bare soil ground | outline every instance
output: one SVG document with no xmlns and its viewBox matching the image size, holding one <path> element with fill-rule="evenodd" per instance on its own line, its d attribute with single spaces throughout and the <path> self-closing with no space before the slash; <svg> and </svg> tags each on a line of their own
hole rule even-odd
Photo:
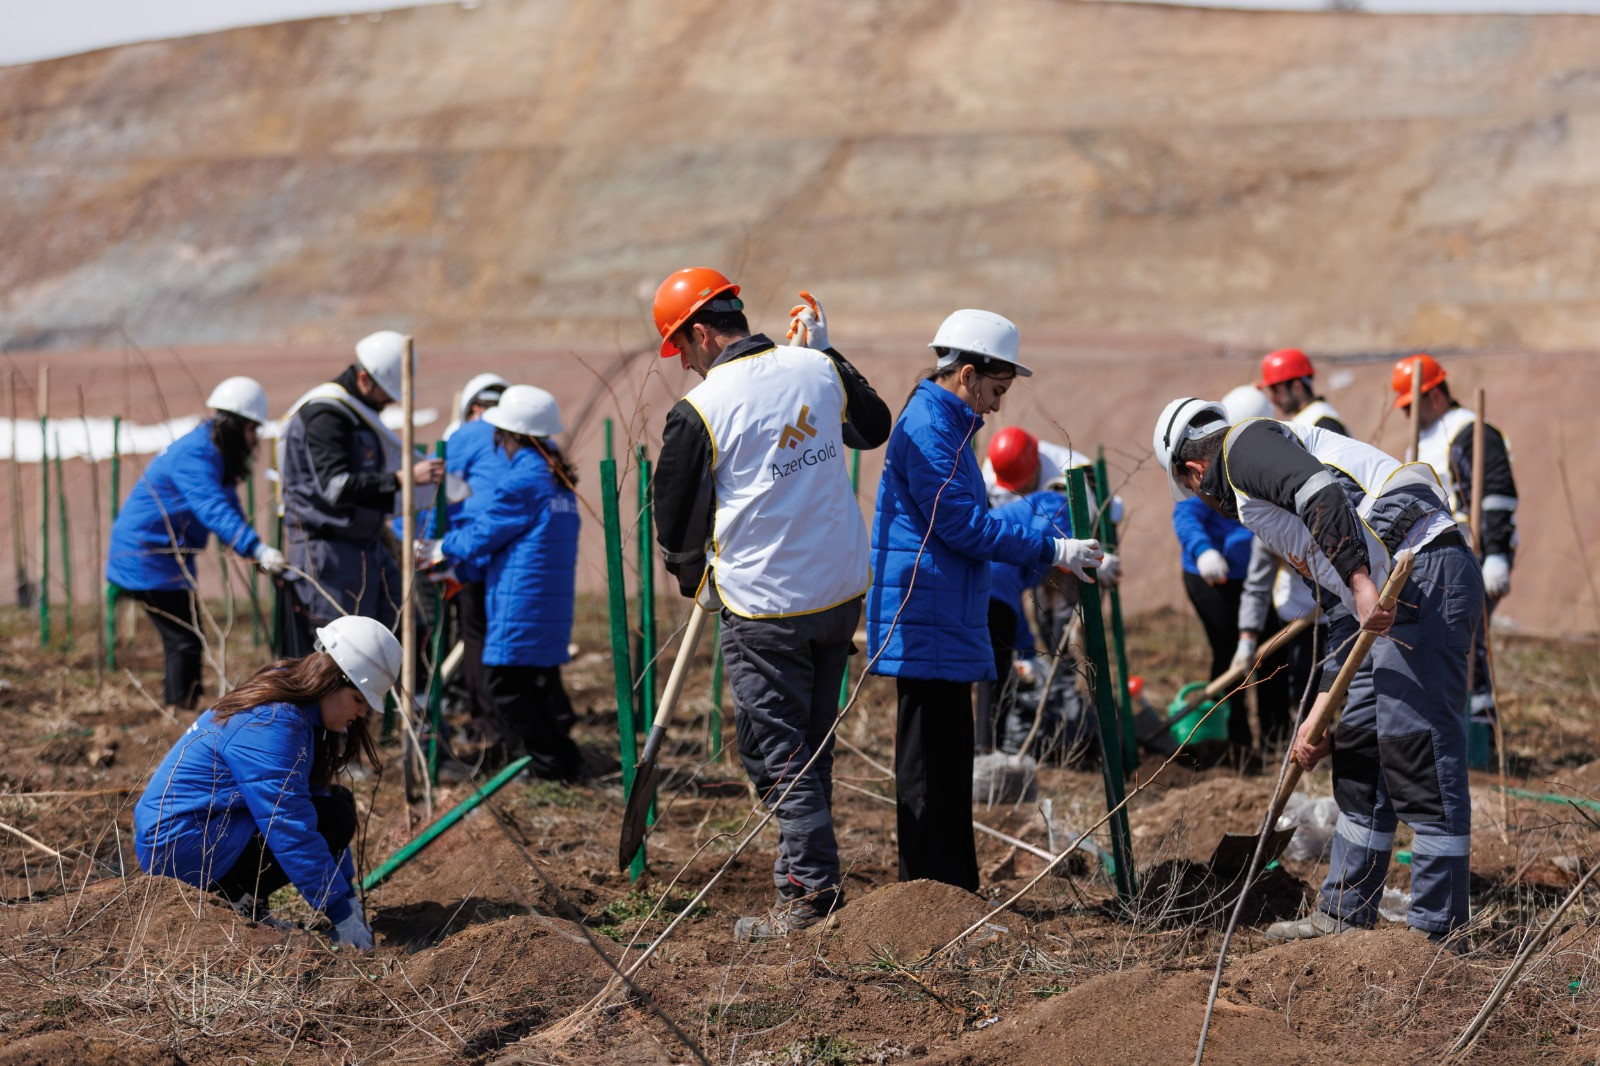
<svg viewBox="0 0 1600 1066">
<path fill-rule="evenodd" d="M 57 861 L 8 831 L 0 835 L 0 1064 L 295 1062 L 690 1062 L 685 1036 L 713 1063 L 1169 1063 L 1191 1059 L 1221 938 L 1218 923 L 1181 890 L 1188 865 L 1204 860 L 1224 830 L 1254 830 L 1270 788 L 1262 774 L 1142 762 L 1130 808 L 1143 891 L 1133 910 L 1118 910 L 1110 882 L 1081 863 L 1072 877 L 1049 877 L 1009 911 L 991 907 L 1026 883 L 1043 863 L 983 835 L 977 839 L 985 879 L 979 896 L 932 882 L 897 883 L 892 806 L 843 787 L 835 795 L 849 903 L 826 924 L 770 946 L 735 944 L 733 921 L 770 903 L 772 830 L 759 835 L 636 977 L 643 994 L 587 1009 L 617 963 L 629 962 L 715 873 L 756 819 L 735 758 L 706 759 L 707 661 L 702 654 L 673 737 L 647 874 L 635 884 L 614 868 L 621 808 L 611 667 L 598 606 L 580 609 L 580 655 L 568 672 L 585 750 L 600 776 L 587 788 L 513 782 L 367 897 L 379 948 L 364 957 L 331 952 L 316 919 L 290 891 L 274 899 L 291 931 L 249 923 L 199 891 L 137 872 L 130 843 L 131 807 L 153 764 L 182 729 L 143 692 L 158 684 L 159 648 L 144 623 L 121 655 L 130 672 L 97 681 L 89 651 L 41 652 L 29 619 L 6 613 L 0 648 L 0 821 L 63 854 Z M 1600 832 L 1582 807 L 1502 798 L 1495 775 L 1475 775 L 1472 951 L 1449 955 L 1399 924 L 1314 943 L 1272 944 L 1258 922 L 1301 907 L 1323 872 L 1316 862 L 1287 863 L 1232 945 L 1206 1056 L 1213 1063 L 1380 1063 L 1437 1057 L 1471 1019 L 1523 941 L 1596 859 Z M 1512 787 L 1600 800 L 1600 698 L 1594 645 L 1514 637 L 1499 644 Z M 1593 1063 L 1600 1038 L 1600 941 L 1593 893 L 1568 912 L 1497 1014 L 1471 1061 Z M 839 781 L 891 796 L 892 689 L 871 679 L 840 727 Z M 1168 696 L 1203 668 L 1198 625 L 1184 613 L 1153 612 L 1134 622 L 1129 653 L 1154 695 Z M 391 765 L 354 783 L 364 818 L 360 865 L 370 870 L 422 827 L 419 810 L 406 808 L 390 748 Z M 1081 829 L 1105 810 L 1099 774 L 1047 767 L 1040 782 L 1060 824 Z M 1037 807 L 1002 805 L 975 816 L 1043 847 L 1046 837 Z M 228 645 L 234 677 L 264 657 L 241 627 Z M 438 790 L 436 813 L 471 793 L 466 783 Z M 950 952 L 933 954 L 976 921 L 981 929 Z M 1318 795 L 1330 789 L 1325 770 L 1307 784 Z M 1408 870 L 1396 865 L 1390 883 L 1403 889 Z"/>
</svg>

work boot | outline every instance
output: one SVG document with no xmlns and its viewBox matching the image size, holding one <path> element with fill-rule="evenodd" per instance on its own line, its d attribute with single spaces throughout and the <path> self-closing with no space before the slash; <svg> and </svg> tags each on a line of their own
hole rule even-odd
<svg viewBox="0 0 1600 1066">
<path fill-rule="evenodd" d="M 1464 930 L 1459 928 L 1448 932 L 1435 932 L 1407 924 L 1406 928 L 1413 933 L 1424 936 L 1440 950 L 1455 955 L 1465 955 L 1471 950 L 1469 940 Z"/>
<path fill-rule="evenodd" d="M 1331 916 L 1320 910 L 1314 910 L 1306 919 L 1278 921 L 1268 926 L 1266 933 L 1268 938 L 1284 940 L 1311 939 L 1327 935 L 1343 933 L 1351 931 L 1361 931 L 1362 927 Z"/>
<path fill-rule="evenodd" d="M 735 925 L 735 939 L 740 942 L 756 942 L 784 938 L 790 933 L 807 928 L 826 918 L 828 914 L 842 904 L 841 894 L 836 890 L 823 890 L 813 894 L 804 894 L 804 888 L 787 886 L 779 889 L 776 903 L 766 915 L 741 917 Z"/>
</svg>

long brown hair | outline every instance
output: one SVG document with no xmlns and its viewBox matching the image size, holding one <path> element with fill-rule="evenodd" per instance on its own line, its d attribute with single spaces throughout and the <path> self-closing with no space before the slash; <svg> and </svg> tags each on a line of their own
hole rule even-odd
<svg viewBox="0 0 1600 1066">
<path fill-rule="evenodd" d="M 575 491 L 578 478 L 577 468 L 566 461 L 555 442 L 549 438 L 534 437 L 496 427 L 494 440 L 495 448 L 503 450 L 508 439 L 516 443 L 519 448 L 531 448 L 537 451 L 545 461 L 556 480 L 570 491 Z"/>
<path fill-rule="evenodd" d="M 923 381 L 937 382 L 959 373 L 964 366 L 972 365 L 979 376 L 1008 381 L 1016 376 L 1015 365 L 1005 361 L 967 352 L 958 352 L 956 360 L 944 367 L 937 366 L 920 371 L 916 381 L 902 406 L 902 411 L 914 396 Z"/>
<path fill-rule="evenodd" d="M 238 712 L 265 704 L 282 702 L 300 704 L 314 703 L 343 688 L 354 688 L 330 654 L 318 651 L 298 659 L 284 659 L 268 664 L 217 701 L 212 708 L 213 718 L 220 723 Z M 365 718 L 351 723 L 344 735 L 330 733 L 318 723 L 314 730 L 315 741 L 310 783 L 313 788 L 324 788 L 335 774 L 343 770 L 358 751 L 365 755 L 369 766 L 378 766 L 378 753 L 368 732 Z"/>
</svg>

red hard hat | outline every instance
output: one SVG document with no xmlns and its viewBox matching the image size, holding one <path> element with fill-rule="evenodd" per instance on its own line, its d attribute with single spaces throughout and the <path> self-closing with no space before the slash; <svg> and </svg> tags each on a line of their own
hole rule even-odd
<svg viewBox="0 0 1600 1066">
<path fill-rule="evenodd" d="M 1394 407 L 1402 409 L 1410 406 L 1413 372 L 1413 365 L 1420 363 L 1422 370 L 1421 391 L 1425 393 L 1433 389 L 1446 380 L 1447 375 L 1444 369 L 1431 355 L 1421 353 L 1398 360 L 1394 367 L 1392 378 L 1392 387 L 1397 395 Z"/>
<path fill-rule="evenodd" d="M 1039 467 L 1038 439 L 1016 425 L 1000 429 L 989 442 L 987 455 L 995 474 L 997 484 L 1006 491 L 1015 492 L 1034 483 Z"/>
<path fill-rule="evenodd" d="M 1144 679 L 1138 675 L 1133 675 L 1128 678 L 1128 688 L 1131 699 L 1139 699 L 1142 695 L 1144 684 Z"/>
<path fill-rule="evenodd" d="M 726 292 L 736 297 L 741 289 L 719 271 L 709 268 L 682 268 L 667 277 L 657 289 L 653 304 L 653 313 L 655 324 L 663 339 L 660 354 L 664 359 L 679 355 L 679 349 L 670 339 L 696 311 L 719 295 Z M 731 309 L 740 309 L 741 305 Z"/>
<path fill-rule="evenodd" d="M 1261 369 L 1262 376 L 1256 387 L 1264 389 L 1277 384 L 1300 378 L 1312 377 L 1315 373 L 1311 362 L 1301 350 L 1288 348 L 1271 352 L 1263 358 Z"/>
</svg>

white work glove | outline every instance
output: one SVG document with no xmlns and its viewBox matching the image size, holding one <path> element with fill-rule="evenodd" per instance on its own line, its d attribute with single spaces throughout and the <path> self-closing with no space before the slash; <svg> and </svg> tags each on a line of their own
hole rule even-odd
<svg viewBox="0 0 1600 1066">
<path fill-rule="evenodd" d="M 791 322 L 786 339 L 800 346 L 820 351 L 830 347 L 826 317 L 820 305 L 813 295 L 803 289 L 798 296 L 805 302 L 791 309 Z"/>
<path fill-rule="evenodd" d="M 1105 558 L 1098 540 L 1088 539 L 1084 540 L 1061 538 L 1056 538 L 1054 565 L 1073 574 L 1083 581 L 1093 584 L 1094 578 L 1087 572 L 1100 566 Z"/>
<path fill-rule="evenodd" d="M 262 543 L 256 553 L 256 561 L 261 571 L 269 575 L 276 575 L 282 572 L 287 565 L 286 557 L 283 552 L 278 549 Z"/>
<path fill-rule="evenodd" d="M 1240 635 L 1238 639 L 1236 650 L 1230 663 L 1229 670 L 1241 669 L 1247 669 L 1253 664 L 1258 648 L 1258 637 Z"/>
<path fill-rule="evenodd" d="M 349 947 L 359 951 L 368 951 L 373 949 L 375 943 L 373 933 L 365 917 L 359 898 L 351 897 L 351 913 L 343 920 L 335 925 L 332 939 L 336 945 Z"/>
<path fill-rule="evenodd" d="M 1207 583 L 1215 585 L 1224 583 L 1228 580 L 1229 572 L 1229 566 L 1226 558 L 1223 553 L 1215 549 L 1207 549 L 1197 558 L 1196 563 L 1199 574 Z"/>
<path fill-rule="evenodd" d="M 1482 564 L 1482 575 L 1486 595 L 1493 598 L 1502 597 L 1509 592 L 1511 566 L 1507 556 L 1502 554 L 1493 554 L 1485 557 Z"/>
<path fill-rule="evenodd" d="M 415 544 L 416 565 L 418 569 L 427 569 L 440 565 L 444 560 L 441 540 L 418 539 Z"/>
<path fill-rule="evenodd" d="M 1114 553 L 1106 553 L 1098 569 L 1098 580 L 1107 587 L 1114 587 L 1120 584 L 1120 557 Z"/>
</svg>

